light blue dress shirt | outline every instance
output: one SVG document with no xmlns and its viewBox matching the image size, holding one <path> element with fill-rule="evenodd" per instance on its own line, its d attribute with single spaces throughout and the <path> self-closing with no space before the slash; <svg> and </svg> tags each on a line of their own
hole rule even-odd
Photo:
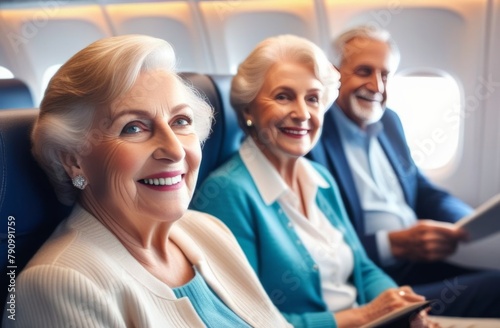
<svg viewBox="0 0 500 328">
<path fill-rule="evenodd" d="M 364 214 L 365 234 L 375 234 L 382 266 L 393 264 L 395 260 L 391 252 L 388 236 L 389 231 L 405 229 L 413 226 L 416 222 L 417 218 L 414 212 L 406 203 L 403 192 L 393 168 L 379 142 L 377 136 L 383 128 L 382 122 L 378 122 L 368 125 L 364 131 L 348 118 L 336 104 L 332 109 L 348 162 L 351 168 L 354 180 Z"/>
</svg>

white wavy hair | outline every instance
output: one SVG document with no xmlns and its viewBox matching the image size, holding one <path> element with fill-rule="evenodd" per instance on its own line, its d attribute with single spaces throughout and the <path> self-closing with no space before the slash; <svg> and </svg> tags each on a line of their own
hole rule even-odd
<svg viewBox="0 0 500 328">
<path fill-rule="evenodd" d="M 39 115 L 32 132 L 32 153 L 49 177 L 61 202 L 69 205 L 74 203 L 80 191 L 72 186 L 71 180 L 64 169 L 61 157 L 66 154 L 84 153 L 95 141 L 90 130 L 96 110 L 110 104 L 131 89 L 140 73 L 160 69 L 172 73 L 188 91 L 189 102 L 194 111 L 194 123 L 199 139 L 203 142 L 209 136 L 213 115 L 213 110 L 194 88 L 185 83 L 175 72 L 176 59 L 172 46 L 164 40 L 143 35 L 124 35 L 98 40 L 77 53 L 62 66 L 51 79 L 41 103 Z"/>
</svg>

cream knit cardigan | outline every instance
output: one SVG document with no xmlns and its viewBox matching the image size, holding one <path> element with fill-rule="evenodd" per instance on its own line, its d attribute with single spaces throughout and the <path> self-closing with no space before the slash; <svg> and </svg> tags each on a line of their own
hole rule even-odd
<svg viewBox="0 0 500 328">
<path fill-rule="evenodd" d="M 172 290 L 148 272 L 97 219 L 77 205 L 70 217 L 63 222 L 17 278 L 15 295 L 16 305 L 15 321 L 8 318 L 4 310 L 3 327 L 180 327 L 205 327 L 187 297 L 177 299 Z M 220 221 L 209 215 L 189 210 L 172 228 L 170 236 L 180 247 L 208 284 L 230 309 L 253 327 L 291 327 L 276 309 L 266 294 L 232 234 Z"/>
</svg>

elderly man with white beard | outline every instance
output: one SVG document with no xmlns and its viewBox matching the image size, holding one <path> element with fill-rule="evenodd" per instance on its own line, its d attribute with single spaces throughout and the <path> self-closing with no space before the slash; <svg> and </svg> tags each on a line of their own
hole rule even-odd
<svg viewBox="0 0 500 328">
<path fill-rule="evenodd" d="M 365 26 L 360 26 L 342 33 L 334 42 L 335 57 L 334 64 L 341 74 L 339 96 L 325 116 L 323 132 L 320 140 L 307 157 L 322 164 L 328 168 L 338 183 L 347 212 L 370 258 L 381 267 L 400 285 L 410 285 L 417 293 L 436 300 L 433 304 L 431 314 L 450 316 L 475 317 L 499 317 L 500 297 L 493 287 L 500 282 L 500 271 L 477 271 L 445 263 L 445 259 L 456 251 L 458 243 L 467 238 L 465 231 L 455 228 L 453 223 L 473 211 L 469 206 L 446 191 L 436 186 L 423 175 L 411 157 L 400 119 L 394 111 L 386 108 L 387 91 L 386 87 L 388 78 L 396 71 L 400 57 L 399 50 L 387 31 Z"/>
</svg>

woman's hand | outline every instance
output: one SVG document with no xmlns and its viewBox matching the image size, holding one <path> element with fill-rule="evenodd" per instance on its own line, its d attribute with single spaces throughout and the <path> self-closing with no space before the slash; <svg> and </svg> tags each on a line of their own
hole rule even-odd
<svg viewBox="0 0 500 328">
<path fill-rule="evenodd" d="M 432 321 L 428 316 L 427 313 L 430 309 L 430 307 L 419 312 L 418 316 L 417 316 L 411 321 L 410 326 L 412 328 L 441 328 L 440 324 Z"/>
<path fill-rule="evenodd" d="M 414 293 L 411 287 L 407 286 L 401 286 L 403 287 L 388 289 L 369 303 L 361 307 L 342 311 L 335 313 L 335 318 L 339 327 L 345 328 L 350 327 L 358 327 L 375 320 L 390 312 L 409 304 L 416 302 L 424 301 L 426 297 Z M 417 317 L 416 319 L 416 324 L 422 325 L 423 321 Z M 425 326 L 415 326 L 418 327 L 427 327 Z"/>
<path fill-rule="evenodd" d="M 412 288 L 408 286 L 403 286 L 396 289 L 390 289 L 384 292 L 371 302 L 360 308 L 364 310 L 364 315 L 368 323 L 369 322 L 375 320 L 386 314 L 411 303 L 424 301 L 425 297 L 417 294 L 413 292 Z"/>
</svg>

